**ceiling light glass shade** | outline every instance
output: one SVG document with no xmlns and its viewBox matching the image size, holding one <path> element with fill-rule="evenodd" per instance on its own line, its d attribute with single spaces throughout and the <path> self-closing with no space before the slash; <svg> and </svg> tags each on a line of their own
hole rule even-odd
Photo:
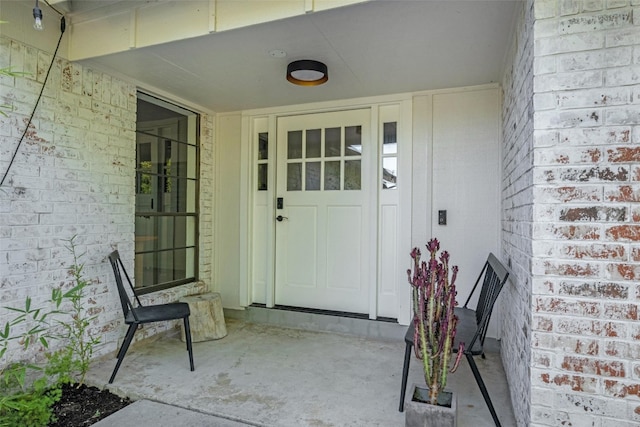
<svg viewBox="0 0 640 427">
<path fill-rule="evenodd" d="M 314 86 L 322 84 L 328 81 L 328 77 L 327 66 L 319 61 L 309 60 L 298 60 L 290 63 L 287 68 L 287 80 L 293 84 L 305 86 Z"/>
</svg>

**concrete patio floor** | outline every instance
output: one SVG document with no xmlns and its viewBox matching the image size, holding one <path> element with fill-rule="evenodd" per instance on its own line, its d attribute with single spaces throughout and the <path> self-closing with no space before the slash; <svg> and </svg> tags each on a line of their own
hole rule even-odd
<svg viewBox="0 0 640 427">
<path fill-rule="evenodd" d="M 179 333 L 133 347 L 129 351 L 113 384 L 107 382 L 115 363 L 114 357 L 95 361 L 89 373 L 88 383 L 137 400 L 144 399 L 173 406 L 176 420 L 164 419 L 165 423 L 149 416 L 155 410 L 141 411 L 131 410 L 127 417 L 131 426 L 196 425 L 226 426 L 245 425 L 287 427 L 372 426 L 391 427 L 404 425 L 404 415 L 398 409 L 404 347 L 402 339 L 404 327 L 394 324 L 357 319 L 363 336 L 355 336 L 342 333 L 315 331 L 307 329 L 339 330 L 353 320 L 338 318 L 325 326 L 315 320 L 302 321 L 294 316 L 294 321 L 306 330 L 287 328 L 286 321 L 277 326 L 234 318 L 226 318 L 228 336 L 219 340 L 194 343 L 195 372 L 190 372 L 185 344 L 179 340 Z M 449 376 L 448 389 L 458 392 L 458 427 L 489 427 L 494 425 L 467 363 L 464 359 L 457 372 Z M 493 351 L 477 362 L 502 423 L 506 427 L 515 426 L 505 375 L 497 352 Z M 408 383 L 423 383 L 421 365 L 413 359 Z M 182 409 L 192 410 L 194 414 L 209 414 L 219 418 L 206 417 L 207 421 L 185 418 Z M 129 426 L 113 416 L 100 422 L 99 427 Z"/>
</svg>

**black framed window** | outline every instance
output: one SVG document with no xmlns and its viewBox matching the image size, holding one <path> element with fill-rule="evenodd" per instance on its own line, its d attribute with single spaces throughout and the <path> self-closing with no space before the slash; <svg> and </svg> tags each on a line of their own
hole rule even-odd
<svg viewBox="0 0 640 427">
<path fill-rule="evenodd" d="M 193 112 L 146 94 L 139 92 L 137 102 L 136 149 L 136 203 L 135 226 L 135 285 L 139 293 L 146 293 L 194 281 L 198 274 L 198 214 L 199 188 L 198 184 L 199 156 L 198 136 L 199 132 L 199 115 Z"/>
</svg>

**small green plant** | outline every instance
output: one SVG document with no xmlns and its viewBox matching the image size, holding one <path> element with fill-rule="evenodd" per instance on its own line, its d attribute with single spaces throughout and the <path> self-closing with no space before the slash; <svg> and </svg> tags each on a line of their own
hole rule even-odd
<svg viewBox="0 0 640 427">
<path fill-rule="evenodd" d="M 42 368 L 22 363 L 14 363 L 5 368 L 0 376 L 2 395 L 0 395 L 0 426 L 5 427 L 21 426 L 30 427 L 39 427 L 48 425 L 53 419 L 52 406 L 60 399 L 62 392 L 60 387 L 52 386 L 46 376 L 41 375 L 29 383 L 27 376 L 28 372 L 40 372 Z"/>
<path fill-rule="evenodd" d="M 69 269 L 69 273 L 75 285 L 71 289 L 62 294 L 63 299 L 70 301 L 72 309 L 67 312 L 70 316 L 70 320 L 57 321 L 65 332 L 61 338 L 66 342 L 66 350 L 63 355 L 67 358 L 70 365 L 70 375 L 77 375 L 78 386 L 82 385 L 89 368 L 95 346 L 100 343 L 100 339 L 91 335 L 89 328 L 96 316 L 91 316 L 83 305 L 86 287 L 91 283 L 83 277 L 84 263 L 79 262 L 81 255 L 77 254 L 75 242 L 76 235 L 66 242 L 68 242 L 67 248 L 73 256 L 73 264 Z"/>
<path fill-rule="evenodd" d="M 10 321 L 6 322 L 4 327 L 0 333 L 0 359 L 4 356 L 8 349 L 9 343 L 18 339 L 24 350 L 26 350 L 38 341 L 44 348 L 48 348 L 48 341 L 53 337 L 48 333 L 49 325 L 47 318 L 52 315 L 58 313 L 61 291 L 55 288 L 52 292 L 51 300 L 56 302 L 56 310 L 45 311 L 39 308 L 32 308 L 32 302 L 31 297 L 27 297 L 23 308 L 7 307 L 5 308 L 19 314 Z M 22 324 L 24 331 L 17 335 L 12 335 L 12 328 Z"/>
<path fill-rule="evenodd" d="M 458 354 L 451 368 L 449 367 L 452 354 L 458 318 L 453 312 L 456 305 L 456 293 L 455 282 L 458 270 L 457 266 L 453 266 L 451 279 L 449 275 L 449 255 L 448 251 L 443 251 L 438 260 L 437 256 L 440 246 L 438 239 L 431 239 L 427 245 L 430 256 L 429 261 L 420 261 L 421 254 L 419 248 L 414 248 L 411 253 L 414 264 L 413 269 L 407 271 L 409 282 L 412 286 L 413 294 L 414 328 L 415 326 L 414 345 L 416 357 L 422 361 L 426 385 L 429 389 L 429 403 L 437 405 L 439 395 L 446 386 L 448 373 L 456 371 L 463 353 L 463 343 L 459 343 Z"/>
<path fill-rule="evenodd" d="M 52 406 L 60 399 L 61 391 L 57 378 L 49 378 L 42 367 L 31 363 L 18 361 L 10 363 L 0 369 L 0 426 L 45 426 L 52 420 Z M 46 311 L 39 308 L 33 308 L 31 298 L 27 297 L 23 308 L 8 307 L 7 309 L 17 313 L 16 317 L 6 323 L 0 334 L 0 360 L 8 354 L 10 341 L 18 341 L 20 345 L 18 350 L 25 351 L 34 346 L 39 346 L 43 350 L 48 349 L 50 340 L 55 339 L 50 333 L 49 318 L 54 315 L 60 313 L 58 309 L 61 302 L 61 292 L 56 288 L 52 293 L 51 299 L 55 305 L 55 309 Z M 14 351 L 8 359 L 13 360 L 17 351 Z"/>
<path fill-rule="evenodd" d="M 64 291 L 62 287 L 53 289 L 48 310 L 33 307 L 31 298 L 27 296 L 23 308 L 5 307 L 17 315 L 0 328 L 0 362 L 3 358 L 13 361 L 19 358 L 18 350 L 25 351 L 34 346 L 39 346 L 38 351 L 47 351 L 52 340 L 62 343 L 57 351 L 46 353 L 46 365 L 40 366 L 25 362 L 11 362 L 0 369 L 0 427 L 21 425 L 28 427 L 47 426 L 53 419 L 52 407 L 61 397 L 63 384 L 77 382 L 79 386 L 83 384 L 95 346 L 100 340 L 90 334 L 89 327 L 95 316 L 90 316 L 83 306 L 86 287 L 91 284 L 83 276 L 84 264 L 80 263 L 80 256 L 76 253 L 75 235 L 68 242 L 67 248 L 73 256 L 73 263 L 68 272 L 73 281 L 71 289 Z M 12 341 L 16 341 L 21 345 L 17 348 L 9 346 Z"/>
</svg>

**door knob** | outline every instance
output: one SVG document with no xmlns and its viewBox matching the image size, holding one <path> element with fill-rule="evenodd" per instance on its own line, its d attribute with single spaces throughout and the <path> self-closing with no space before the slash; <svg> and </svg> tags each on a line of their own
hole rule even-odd
<svg viewBox="0 0 640 427">
<path fill-rule="evenodd" d="M 278 215 L 276 218 L 277 221 L 280 222 L 281 222 L 285 219 L 289 220 L 288 219 L 288 218 L 281 215 Z"/>
</svg>

